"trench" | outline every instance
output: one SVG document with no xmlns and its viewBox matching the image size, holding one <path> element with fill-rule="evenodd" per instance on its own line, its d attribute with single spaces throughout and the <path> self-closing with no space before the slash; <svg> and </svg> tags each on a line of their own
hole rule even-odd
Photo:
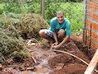
<svg viewBox="0 0 98 74">
<path fill-rule="evenodd" d="M 54 70 L 49 67 L 48 64 L 49 59 L 53 58 L 54 57 L 58 55 L 56 53 L 52 51 L 48 48 L 47 47 L 43 49 L 41 46 L 39 49 L 39 46 L 33 46 L 29 49 L 28 49 L 32 56 L 33 57 L 36 59 L 37 63 L 35 66 L 36 70 L 34 71 L 20 71 L 19 74 L 49 74 L 49 72 L 53 72 Z"/>
<path fill-rule="evenodd" d="M 49 49 L 51 48 L 48 48 L 39 44 L 40 45 L 36 44 L 38 45 L 30 46 L 32 47 L 28 48 L 28 50 L 31 54 L 31 56 L 35 58 L 37 62 L 35 66 L 36 70 L 34 71 L 20 71 L 19 74 L 79 74 L 77 73 L 83 74 L 85 71 L 87 67 L 88 66 L 84 64 L 84 63 L 77 59 L 73 57 L 66 54 L 54 52 Z M 92 57 L 91 54 L 93 54 L 92 52 L 89 54 L 85 53 L 90 51 L 86 48 L 89 48 L 87 47 L 82 44 L 76 43 L 75 41 L 75 43 L 71 40 L 70 42 L 66 43 L 64 47 L 60 48 L 59 50 L 68 52 L 77 56 L 84 60 L 88 63 L 91 61 L 87 58 Z M 86 51 L 81 51 L 84 50 Z M 94 74 L 96 74 L 95 72 Z"/>
</svg>

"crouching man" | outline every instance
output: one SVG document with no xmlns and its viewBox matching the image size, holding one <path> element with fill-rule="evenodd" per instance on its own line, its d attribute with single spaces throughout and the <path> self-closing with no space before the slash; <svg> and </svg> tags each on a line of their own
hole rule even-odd
<svg viewBox="0 0 98 74">
<path fill-rule="evenodd" d="M 60 10 L 56 12 L 56 17 L 52 18 L 50 22 L 50 28 L 48 29 L 43 29 L 39 31 L 39 35 L 43 38 L 47 39 L 49 41 L 50 45 L 52 48 L 53 49 L 58 49 L 59 48 L 70 39 L 71 31 L 70 27 L 70 23 L 68 19 L 64 17 L 66 16 L 64 15 L 63 11 Z M 58 42 L 61 41 L 60 43 Z"/>
</svg>

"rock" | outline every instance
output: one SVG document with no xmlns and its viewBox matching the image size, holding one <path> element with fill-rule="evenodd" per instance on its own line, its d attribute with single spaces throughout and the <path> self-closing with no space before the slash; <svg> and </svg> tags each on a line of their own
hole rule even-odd
<svg viewBox="0 0 98 74">
<path fill-rule="evenodd" d="M 24 66 L 19 66 L 19 70 L 24 71 L 26 70 Z"/>
<path fill-rule="evenodd" d="M 7 62 L 11 64 L 14 63 L 14 60 L 11 59 Z"/>
<path fill-rule="evenodd" d="M 30 39 L 27 44 L 30 45 L 34 45 L 32 46 L 37 45 L 35 44 L 39 42 L 35 39 L 35 38 L 31 39 Z"/>
<path fill-rule="evenodd" d="M 65 63 L 58 63 L 57 68 L 56 66 L 55 70 L 59 70 L 63 68 L 64 64 Z"/>
<path fill-rule="evenodd" d="M 32 71 L 36 68 L 34 67 L 28 67 L 27 70 L 30 70 Z"/>
<path fill-rule="evenodd" d="M 3 67 L 0 63 L 0 71 L 2 71 Z"/>
</svg>

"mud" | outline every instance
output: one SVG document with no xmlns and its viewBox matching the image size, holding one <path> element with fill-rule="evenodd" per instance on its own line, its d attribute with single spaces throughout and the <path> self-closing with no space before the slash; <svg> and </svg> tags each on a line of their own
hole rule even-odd
<svg viewBox="0 0 98 74">
<path fill-rule="evenodd" d="M 87 65 L 78 59 L 74 57 L 64 53 L 58 52 L 54 52 L 47 47 L 47 46 L 37 43 L 35 45 L 27 47 L 29 52 L 30 52 L 32 57 L 34 58 L 32 59 L 28 59 L 23 62 L 24 63 L 17 64 L 17 66 L 13 67 L 14 66 L 8 67 L 7 67 L 7 71 L 4 69 L 6 69 L 6 68 L 3 69 L 0 73 L 0 74 L 6 74 L 8 71 L 8 74 L 12 74 L 10 73 L 15 74 L 84 74 L 85 71 L 87 67 Z M 95 52 L 96 51 L 91 48 L 90 50 L 89 47 L 83 44 L 83 40 L 81 39 L 83 39 L 82 34 L 78 36 L 76 35 L 72 35 L 70 41 L 69 41 L 66 43 L 60 48 L 57 50 L 65 51 L 74 55 L 75 55 L 83 60 L 88 63 L 89 63 L 93 56 Z M 29 70 L 26 69 L 29 67 L 34 67 L 34 70 L 33 71 Z M 95 71 L 94 74 L 97 74 Z M 11 73 L 10 71 L 11 69 Z M 4 72 L 5 70 L 5 73 Z"/>
</svg>

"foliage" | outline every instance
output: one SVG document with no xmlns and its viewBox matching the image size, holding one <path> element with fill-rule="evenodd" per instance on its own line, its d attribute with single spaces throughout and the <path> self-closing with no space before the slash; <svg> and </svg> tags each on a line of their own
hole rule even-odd
<svg viewBox="0 0 98 74">
<path fill-rule="evenodd" d="M 22 12 L 21 7 L 18 2 L 18 0 L 14 2 L 15 1 L 9 0 L 7 4 L 6 2 L 4 7 L 5 11 L 9 12 L 20 13 Z"/>
<path fill-rule="evenodd" d="M 62 2 L 61 6 L 64 10 L 63 11 L 65 15 L 66 18 L 69 19 L 70 23 L 71 21 L 71 29 L 72 33 L 81 33 L 83 30 L 83 10 L 84 12 L 83 7 L 83 3 L 66 3 L 66 4 L 65 6 Z"/>
<path fill-rule="evenodd" d="M 33 13 L 40 14 L 40 9 L 41 11 L 40 7 L 40 3 L 36 2 L 29 2 L 31 3 L 26 3 L 25 7 L 26 5 L 26 12 L 29 13 Z"/>
<path fill-rule="evenodd" d="M 45 18 L 48 23 L 50 23 L 51 18 L 55 17 L 56 15 L 56 11 L 61 10 L 64 12 L 65 18 L 67 18 L 71 23 L 71 29 L 72 33 L 81 33 L 83 29 L 83 3 L 75 3 L 71 2 L 63 3 L 54 3 L 50 2 L 49 5 L 48 4 L 45 12 Z"/>
<path fill-rule="evenodd" d="M 12 24 L 20 35 L 24 38 L 30 38 L 34 37 L 35 38 L 39 38 L 39 33 L 40 29 L 44 28 L 48 28 L 50 26 L 48 24 L 40 15 L 36 14 L 23 14 L 19 15 L 21 14 L 7 13 L 8 14 L 3 13 L 1 19 L 0 18 L 1 22 L 1 23 L 0 27 L 4 28 L 8 27 L 9 24 Z"/>
<path fill-rule="evenodd" d="M 2 9 L 0 9 L 0 14 L 2 14 L 4 10 Z"/>
<path fill-rule="evenodd" d="M 83 8 L 83 4 L 81 1 L 80 3 L 78 2 L 74 3 L 76 2 L 66 2 L 63 0 L 62 1 L 56 0 L 45 0 L 45 19 L 49 24 L 50 22 L 50 21 L 54 16 L 55 18 L 56 11 L 61 10 L 64 12 L 66 18 L 68 18 L 71 23 L 71 29 L 72 33 L 78 33 L 82 32 L 83 28 L 83 10 L 84 12 Z M 36 1 L 32 0 L 28 1 L 19 0 L 22 2 L 15 1 L 17 2 L 14 2 L 10 0 L 10 1 L 8 4 L 7 2 L 4 9 L 9 12 L 18 13 L 35 13 L 40 14 L 40 9 L 41 11 L 40 7 L 41 1 L 39 0 L 34 0 Z M 2 14 L 2 9 L 1 12 Z"/>
<path fill-rule="evenodd" d="M 2 14 L 4 10 L 3 7 L 5 4 L 4 3 L 0 3 L 0 14 Z"/>
<path fill-rule="evenodd" d="M 22 60 L 27 57 L 29 56 L 28 51 L 26 51 L 26 47 L 24 45 L 23 40 L 20 36 L 19 32 L 17 31 L 13 25 L 13 23 L 14 23 L 16 22 L 12 22 L 10 18 L 10 21 L 8 17 L 5 13 L 0 17 L 1 22 L 0 20 L 0 63 L 8 63 L 8 61 L 7 60 L 16 58 L 17 56 L 19 58 L 20 56 Z M 16 18 L 16 15 L 15 17 L 14 13 L 12 17 Z M 10 13 L 10 15 L 8 14 L 10 17 L 11 15 Z M 14 53 L 17 52 L 17 54 Z"/>
<path fill-rule="evenodd" d="M 11 58 L 13 59 L 13 58 L 15 58 L 18 54 L 16 56 L 12 56 L 15 51 L 20 52 L 22 51 L 22 52 L 25 52 L 25 48 L 21 38 L 20 38 L 20 35 L 16 32 L 15 28 L 12 27 L 10 26 L 7 28 L 5 29 L 0 28 L 0 57 L 2 55 L 2 57 L 0 58 L 0 63 L 5 63 L 5 62 L 8 62 L 6 60 L 11 59 Z M 24 58 L 26 58 L 26 55 L 23 54 L 22 56 L 24 56 Z M 3 59 L 4 61 L 1 60 Z M 23 58 L 20 58 L 23 59 Z M 4 57 L 2 58 L 2 57 Z M 27 56 L 28 57 L 28 56 Z"/>
<path fill-rule="evenodd" d="M 51 19 L 56 16 L 56 11 L 60 10 L 60 4 L 59 3 L 55 3 L 54 5 L 54 3 L 50 3 L 50 4 L 46 6 L 45 17 L 45 18 L 49 24 L 50 20 Z"/>
<path fill-rule="evenodd" d="M 0 56 L 3 56 L 0 59 L 0 63 L 7 62 L 6 60 L 13 58 L 15 60 L 16 58 L 20 58 L 22 60 L 28 56 L 28 52 L 24 49 L 27 49 L 25 48 L 23 43 L 22 40 L 21 35 L 24 38 L 30 38 L 34 37 L 35 38 L 39 38 L 39 30 L 43 28 L 48 28 L 48 26 L 47 21 L 46 23 L 44 19 L 37 14 L 23 14 L 23 15 L 11 13 L 3 13 L 0 17 Z M 3 60 L 5 61 L 2 61 Z"/>
<path fill-rule="evenodd" d="M 24 13 L 36 13 L 40 14 L 40 4 L 39 3 L 35 1 L 36 2 L 32 1 L 28 2 L 28 1 L 21 0 L 17 0 L 15 1 L 11 0 L 6 3 L 5 4 L 4 9 L 6 12 L 10 12 L 18 14 L 21 13 L 19 14 Z"/>
<path fill-rule="evenodd" d="M 22 36 L 22 37 L 31 38 L 39 38 L 39 32 L 42 28 L 45 29 L 43 28 L 48 28 L 48 24 L 44 21 L 46 20 L 42 20 L 44 19 L 37 14 L 25 14 L 27 15 L 23 15 L 21 19 L 22 19 L 20 23 L 14 25 L 15 27 L 19 32 Z"/>
</svg>

